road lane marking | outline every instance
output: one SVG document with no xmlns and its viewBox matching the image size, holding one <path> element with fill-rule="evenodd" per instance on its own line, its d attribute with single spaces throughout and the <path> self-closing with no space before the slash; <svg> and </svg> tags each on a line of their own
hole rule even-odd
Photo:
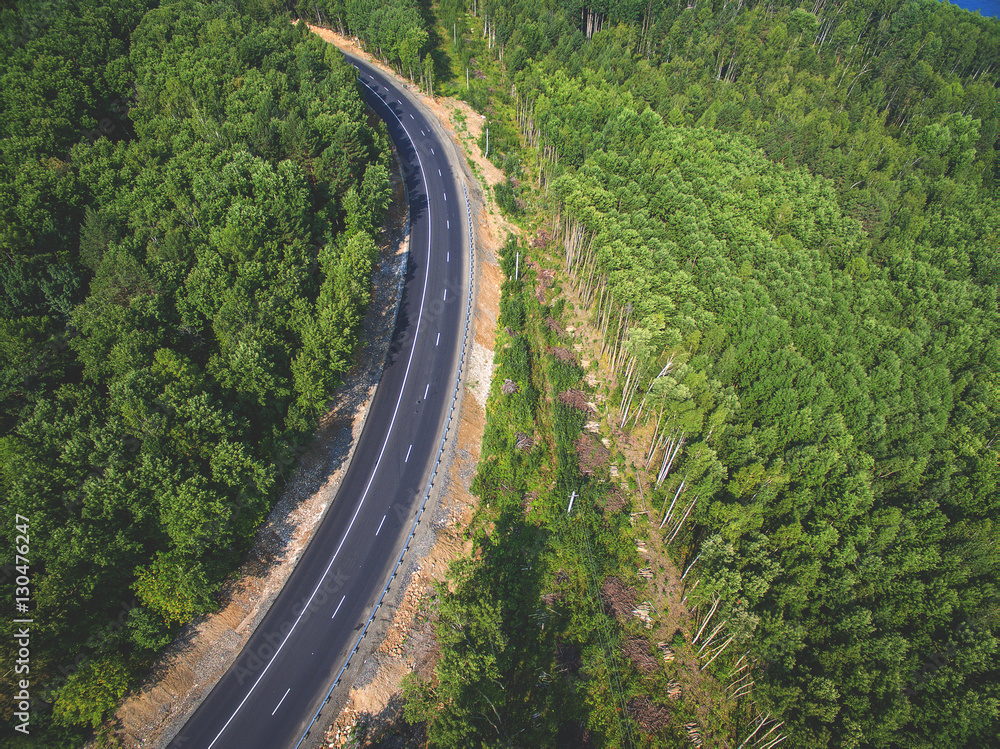
<svg viewBox="0 0 1000 749">
<path fill-rule="evenodd" d="M 408 449 L 406 456 L 404 459 L 404 463 L 408 462 L 408 459 L 412 450 L 412 444 L 411 444 Z"/>
<path fill-rule="evenodd" d="M 421 132 L 420 130 L 422 136 L 425 136 L 426 135 L 423 129 L 421 129 Z"/>
<path fill-rule="evenodd" d="M 450 220 L 446 220 L 446 228 L 450 229 Z"/>
<path fill-rule="evenodd" d="M 444 201 L 446 202 L 447 201 L 447 197 L 446 193 L 443 193 L 444 197 Z"/>
<path fill-rule="evenodd" d="M 290 691 L 290 687 L 289 687 L 271 714 L 272 716 L 275 714 L 282 703 L 287 696 Z"/>
<path fill-rule="evenodd" d="M 425 388 L 424 399 L 426 400 L 428 394 L 429 388 L 429 383 L 428 383 Z"/>
<path fill-rule="evenodd" d="M 450 262 L 450 251 L 448 251 L 446 257 L 446 262 Z"/>
<path fill-rule="evenodd" d="M 447 289 L 445 289 L 444 292 L 443 297 L 443 301 L 446 301 L 447 299 Z"/>
<path fill-rule="evenodd" d="M 435 152 L 433 147 L 430 149 L 432 154 L 433 156 Z"/>
<path fill-rule="evenodd" d="M 383 517 L 377 530 L 375 535 L 378 536 L 386 518 L 386 515 L 383 515 Z"/>
<path fill-rule="evenodd" d="M 438 169 L 439 176 L 443 176 L 442 173 L 440 169 Z"/>
<path fill-rule="evenodd" d="M 439 344 L 440 337 L 440 333 L 438 333 L 437 336 L 435 346 L 437 347 Z"/>
<path fill-rule="evenodd" d="M 411 113 L 410 112 L 410 117 L 415 120 L 415 118 L 413 114 Z"/>
<path fill-rule="evenodd" d="M 305 614 L 326 578 L 348 536 L 369 492 L 386 450 L 403 397 L 408 376 L 411 368 L 422 321 L 422 315 L 425 304 L 429 274 L 425 274 L 415 333 L 411 345 L 411 350 L 401 385 L 400 391 L 384 442 L 366 487 L 348 526 L 328 565 L 310 596 L 290 629 L 246 695 L 206 749 L 212 749 L 262 680 Z M 429 265 L 432 245 L 432 223 L 428 212 L 428 231 L 427 261 Z M 428 193 L 426 175 L 418 152 L 414 149 L 424 185 L 424 194 Z M 390 109 L 390 113 L 395 117 L 412 143 L 412 138 L 395 112 Z M 371 90 L 375 91 L 367 84 L 363 84 Z"/>
<path fill-rule="evenodd" d="M 346 595 L 342 597 L 342 598 L 331 617 L 331 619 L 333 619 L 339 611 L 339 610 L 343 603 L 346 598 Z"/>
</svg>

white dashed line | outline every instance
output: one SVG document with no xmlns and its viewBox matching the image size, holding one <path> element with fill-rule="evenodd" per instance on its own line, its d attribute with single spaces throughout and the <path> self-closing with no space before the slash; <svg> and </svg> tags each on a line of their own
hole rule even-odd
<svg viewBox="0 0 1000 749">
<path fill-rule="evenodd" d="M 342 598 L 331 617 L 331 619 L 335 617 L 343 603 L 346 598 L 346 595 L 342 597 Z"/>
<path fill-rule="evenodd" d="M 275 708 L 271 715 L 273 716 L 275 714 L 282 703 L 287 696 L 290 691 L 290 688 L 288 688 L 276 707 Z"/>
<path fill-rule="evenodd" d="M 379 533 L 386 518 L 385 514 L 383 517 L 377 530 L 375 535 L 378 536 Z"/>
<path fill-rule="evenodd" d="M 423 136 L 427 135 L 425 133 L 421 128 L 421 132 L 420 130 L 422 136 Z"/>
<path fill-rule="evenodd" d="M 412 444 L 411 444 L 408 449 L 406 456 L 404 459 L 404 463 L 408 462 L 408 459 L 412 450 Z"/>
<path fill-rule="evenodd" d="M 447 289 L 445 289 L 444 292 L 443 297 L 443 301 L 446 301 L 447 299 Z"/>
<path fill-rule="evenodd" d="M 364 504 L 386 450 L 402 400 L 417 345 L 412 345 L 396 405 L 388 427 L 385 439 L 367 484 L 351 519 L 334 553 L 316 586 L 289 630 L 245 696 L 211 742 L 207 745 L 206 749 L 212 749 L 261 682 L 308 610 L 312 602 L 335 562 Z M 414 338 L 416 340 L 420 333 L 428 280 L 429 276 L 425 274 Z M 428 190 L 425 173 L 418 151 L 417 159 L 424 187 L 425 195 Z M 427 256 L 428 262 L 433 244 L 429 221 Z M 402 122 L 396 114 L 390 111 L 402 127 Z M 407 137 L 412 141 L 407 131 Z"/>
<path fill-rule="evenodd" d="M 440 169 L 438 169 L 439 176 L 443 176 L 442 173 Z"/>
<path fill-rule="evenodd" d="M 412 113 L 410 113 L 410 117 L 415 120 L 415 118 Z"/>
<path fill-rule="evenodd" d="M 448 251 L 446 255 L 446 262 L 450 262 L 450 251 Z"/>
<path fill-rule="evenodd" d="M 430 149 L 432 154 L 433 156 L 435 152 L 433 147 Z"/>
<path fill-rule="evenodd" d="M 444 201 L 447 202 L 447 197 L 446 193 L 443 193 L 444 197 Z"/>
<path fill-rule="evenodd" d="M 438 333 L 437 336 L 435 346 L 437 347 L 439 344 L 440 337 L 440 333 Z"/>
<path fill-rule="evenodd" d="M 425 388 L 424 399 L 426 400 L 429 390 L 429 383 L 428 383 Z"/>
<path fill-rule="evenodd" d="M 450 229 L 450 220 L 446 220 L 446 228 Z"/>
</svg>

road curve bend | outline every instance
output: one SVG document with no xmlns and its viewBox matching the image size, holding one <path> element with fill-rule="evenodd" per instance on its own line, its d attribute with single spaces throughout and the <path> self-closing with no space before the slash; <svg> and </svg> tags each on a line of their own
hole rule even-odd
<svg viewBox="0 0 1000 749">
<path fill-rule="evenodd" d="M 390 77 L 352 55 L 345 55 L 358 69 L 363 93 L 371 108 L 384 120 L 399 155 L 410 204 L 410 255 L 395 329 L 380 381 L 353 457 L 336 496 L 291 575 L 236 660 L 169 744 L 170 749 L 292 749 L 302 743 L 364 636 L 404 554 L 429 492 L 456 404 L 471 308 L 471 236 L 468 204 L 453 151 L 442 143 L 423 108 Z"/>
</svg>

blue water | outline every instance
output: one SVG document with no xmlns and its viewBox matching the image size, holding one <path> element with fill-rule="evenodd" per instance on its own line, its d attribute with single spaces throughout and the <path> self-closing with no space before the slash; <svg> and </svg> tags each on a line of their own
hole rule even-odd
<svg viewBox="0 0 1000 749">
<path fill-rule="evenodd" d="M 983 17 L 1000 17 L 1000 0 L 950 0 L 952 4 L 974 12 L 978 10 Z"/>
</svg>

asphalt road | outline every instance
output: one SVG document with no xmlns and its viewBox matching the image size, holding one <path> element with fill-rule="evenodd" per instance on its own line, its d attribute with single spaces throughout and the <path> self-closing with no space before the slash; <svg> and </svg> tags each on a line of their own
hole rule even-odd
<svg viewBox="0 0 1000 749">
<path fill-rule="evenodd" d="M 358 69 L 367 101 L 386 124 L 399 154 L 410 199 L 410 257 L 394 336 L 381 379 L 355 453 L 337 495 L 287 583 L 237 659 L 169 746 L 178 749 L 283 749 L 297 746 L 346 662 L 385 585 L 409 533 L 432 474 L 454 390 L 462 340 L 469 276 L 468 222 L 464 193 L 430 124 L 393 81 L 359 59 L 347 57 Z"/>
</svg>

